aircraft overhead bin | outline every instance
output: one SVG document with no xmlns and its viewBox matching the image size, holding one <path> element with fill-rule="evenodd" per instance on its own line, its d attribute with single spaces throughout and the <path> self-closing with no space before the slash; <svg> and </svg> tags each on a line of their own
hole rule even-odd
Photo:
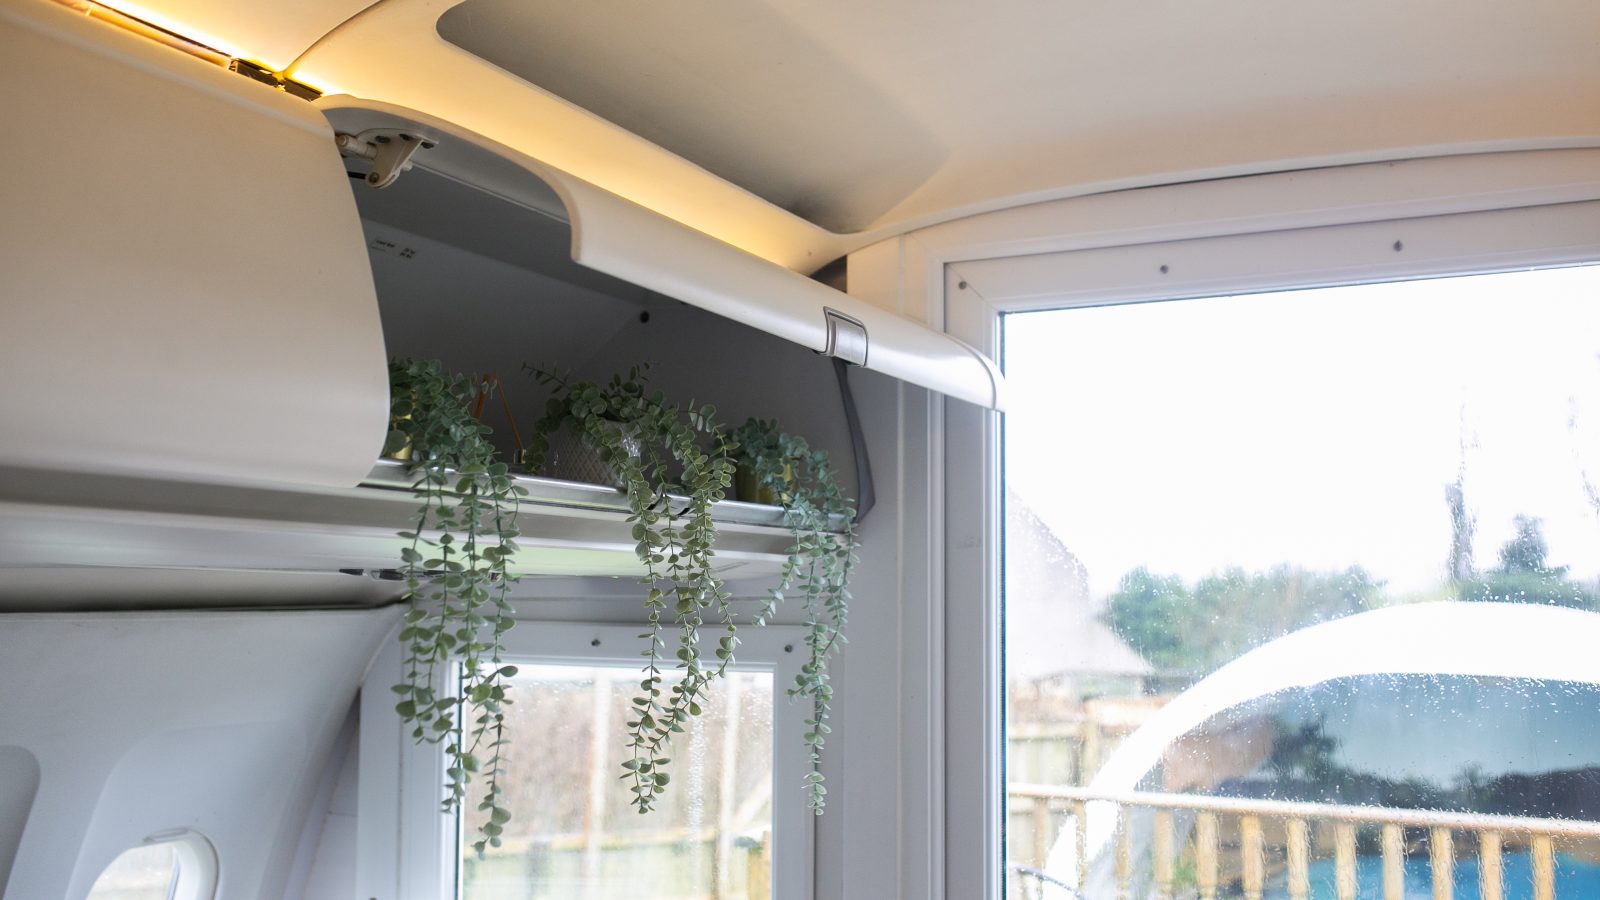
<svg viewBox="0 0 1600 900">
<path fill-rule="evenodd" d="M 688 366 L 672 386 L 689 392 L 761 377 L 763 365 L 809 367 L 814 385 L 769 372 L 773 389 L 747 403 L 749 414 L 827 415 L 817 442 L 850 457 L 853 443 L 840 425 L 838 386 L 820 353 L 988 408 L 1001 405 L 1002 379 L 994 363 L 958 341 L 732 247 L 531 159 L 418 113 L 344 97 L 307 101 L 50 4 L 0 9 L 5 36 L 0 99 L 12 122 L 0 256 L 10 298 L 0 316 L 0 422 L 0 501 L 5 507 L 0 563 L 20 575 L 64 566 L 219 567 L 329 572 L 376 567 L 409 500 L 393 469 L 375 465 L 387 426 L 387 356 L 430 353 L 395 337 L 431 328 L 384 297 L 383 281 L 457 285 L 452 303 L 479 290 L 507 259 L 528 272 L 522 255 L 544 259 L 580 290 L 551 316 L 529 307 L 527 335 L 484 332 L 500 360 L 457 359 L 463 370 L 507 370 L 514 352 L 550 351 L 536 362 L 607 338 L 618 348 L 744 365 L 734 377 Z M 596 524 L 621 515 L 610 500 L 588 494 L 552 497 L 539 509 L 556 552 L 526 564 L 574 574 L 603 573 L 628 542 Z M 412 233 L 457 241 L 477 227 L 494 246 L 442 249 L 402 278 L 386 271 L 372 234 L 398 222 Z M 729 559 L 777 557 L 782 533 L 770 513 L 729 505 Z M 615 322 L 632 320 L 659 309 L 669 344 L 629 339 Z M 388 183 L 381 191 L 356 182 L 351 174 Z"/>
</svg>

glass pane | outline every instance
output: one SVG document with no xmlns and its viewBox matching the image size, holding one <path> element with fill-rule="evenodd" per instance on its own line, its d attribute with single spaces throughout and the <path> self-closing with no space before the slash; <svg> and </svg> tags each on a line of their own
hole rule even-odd
<svg viewBox="0 0 1600 900">
<path fill-rule="evenodd" d="M 1600 821 L 1600 684 L 1455 675 L 1385 674 L 1331 679 L 1238 703 L 1211 716 L 1165 748 L 1160 765 L 1146 775 L 1144 787 L 1230 796 L 1397 806 Z M 1426 753 L 1413 752 L 1421 734 L 1431 743 Z M 1529 779 L 1546 778 L 1555 790 L 1538 789 Z M 1493 720 L 1496 729 L 1481 728 L 1483 720 Z M 1224 761 L 1220 745 L 1233 744 Z"/>
<path fill-rule="evenodd" d="M 177 876 L 177 856 L 171 843 L 157 843 L 133 848 L 123 852 L 102 872 L 90 890 L 87 900 L 167 900 Z"/>
<path fill-rule="evenodd" d="M 507 805 L 515 812 L 502 845 L 478 860 L 470 845 L 479 821 L 474 810 L 464 819 L 463 896 L 469 900 L 633 900 L 637 898 L 751 900 L 770 897 L 773 681 L 770 673 L 735 672 L 718 688 L 706 709 L 674 743 L 670 786 L 652 813 L 642 816 L 631 806 L 628 782 L 622 780 L 627 720 L 640 675 L 634 668 L 523 665 L 512 683 L 515 701 L 509 709 L 510 758 L 506 783 Z"/>
<path fill-rule="evenodd" d="M 1600 657 L 1582 648 L 1600 639 L 1600 267 L 1575 268 L 1013 315 L 1005 320 L 1006 369 L 1012 397 L 1006 424 L 1007 527 L 1005 557 L 1009 897 L 1180 895 L 1334 897 L 1340 874 L 1354 879 L 1356 897 L 1381 897 L 1387 864 L 1406 898 L 1433 896 L 1434 873 L 1460 896 L 1477 896 L 1487 857 L 1497 859 L 1505 898 L 1531 897 L 1535 880 L 1549 879 L 1559 896 L 1600 895 Z M 1555 824 L 1505 835 L 1447 815 L 1438 832 L 1397 811 L 1418 809 L 1560 820 Z M 1338 803 L 1373 808 L 1347 823 L 1328 809 Z M 1213 797 L 1205 807 L 1171 795 Z"/>
</svg>

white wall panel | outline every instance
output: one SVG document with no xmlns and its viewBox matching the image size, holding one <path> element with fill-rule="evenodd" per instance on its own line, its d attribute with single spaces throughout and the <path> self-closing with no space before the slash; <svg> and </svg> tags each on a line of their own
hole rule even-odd
<svg viewBox="0 0 1600 900">
<path fill-rule="evenodd" d="M 0 821 L 0 836 L 22 825 L 21 844 L 3 894 L 9 900 L 83 896 L 103 868 L 123 850 L 156 833 L 188 828 L 209 838 L 221 858 L 220 900 L 281 898 L 316 785 L 375 646 L 397 617 L 396 609 L 365 612 L 17 614 L 0 618 L 0 747 L 22 748 L 40 763 L 39 785 L 25 822 Z M 27 805 L 2 804 L 0 812 L 10 816 Z"/>
</svg>

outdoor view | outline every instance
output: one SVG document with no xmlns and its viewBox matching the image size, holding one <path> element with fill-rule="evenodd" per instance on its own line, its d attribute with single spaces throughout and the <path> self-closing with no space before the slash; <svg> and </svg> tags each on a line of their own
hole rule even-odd
<svg viewBox="0 0 1600 900">
<path fill-rule="evenodd" d="M 508 709 L 511 744 L 507 804 L 516 811 L 502 845 L 478 859 L 470 843 L 481 821 L 470 813 L 463 820 L 462 893 L 463 900 L 765 900 L 770 896 L 773 682 L 771 673 L 731 672 L 710 705 L 675 739 L 671 785 L 651 814 L 641 816 L 631 804 L 628 783 L 619 778 L 632 696 L 637 692 L 639 675 L 635 667 L 523 665 L 513 680 L 516 702 Z"/>
<path fill-rule="evenodd" d="M 1600 574 L 1600 266 L 1013 315 L 1005 319 L 1005 366 L 1012 393 L 1006 433 L 1007 897 L 1514 898 L 1600 896 Z"/>
<path fill-rule="evenodd" d="M 157 843 L 135 847 L 123 852 L 100 874 L 88 893 L 86 900 L 167 900 L 171 897 L 178 865 L 177 855 L 171 843 Z"/>
</svg>

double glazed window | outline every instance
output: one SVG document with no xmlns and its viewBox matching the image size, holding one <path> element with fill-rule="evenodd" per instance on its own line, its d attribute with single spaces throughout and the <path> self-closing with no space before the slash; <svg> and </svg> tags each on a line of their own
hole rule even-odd
<svg viewBox="0 0 1600 900">
<path fill-rule="evenodd" d="M 508 711 L 507 729 L 515 749 L 503 779 L 507 805 L 516 811 L 501 844 L 480 858 L 470 847 L 485 813 L 470 809 L 463 818 L 462 897 L 471 900 L 510 898 L 581 898 L 621 900 L 647 896 L 667 900 L 713 897 L 725 900 L 765 900 L 771 895 L 774 677 L 770 671 L 734 672 L 718 688 L 713 703 L 676 738 L 670 787 L 652 814 L 640 815 L 631 803 L 630 782 L 618 777 L 639 677 L 636 665 L 524 665 L 510 683 L 516 699 Z"/>
<path fill-rule="evenodd" d="M 512 814 L 498 847 L 474 850 L 482 820 L 476 782 L 460 812 L 440 812 L 446 762 L 437 744 L 417 744 L 395 726 L 381 695 L 364 699 L 363 713 L 389 729 L 362 736 L 363 817 L 372 809 L 370 846 L 361 861 L 364 895 L 392 894 L 403 897 L 457 896 L 465 900 L 615 900 L 648 897 L 664 900 L 803 900 L 810 897 L 814 819 L 802 788 L 806 707 L 786 696 L 802 661 L 804 643 L 795 627 L 771 626 L 742 633 L 738 662 L 695 718 L 673 740 L 667 787 L 648 816 L 637 812 L 623 767 L 632 703 L 642 679 L 637 626 L 525 621 L 506 634 L 506 661 L 519 666 L 510 684 L 502 789 Z M 399 669 L 398 652 L 386 647 L 369 677 L 367 690 L 383 690 Z M 400 821 L 399 835 L 382 827 L 385 808 Z"/>
<path fill-rule="evenodd" d="M 1600 892 L 1600 668 L 1577 635 L 1600 640 L 1600 267 L 1575 267 L 1165 302 L 1017 313 L 1004 317 L 1005 365 L 1013 397 L 1005 429 L 1006 847 L 1009 897 L 1136 896 L 1375 897 L 1393 881 L 1404 896 L 1526 897 Z"/>
</svg>

